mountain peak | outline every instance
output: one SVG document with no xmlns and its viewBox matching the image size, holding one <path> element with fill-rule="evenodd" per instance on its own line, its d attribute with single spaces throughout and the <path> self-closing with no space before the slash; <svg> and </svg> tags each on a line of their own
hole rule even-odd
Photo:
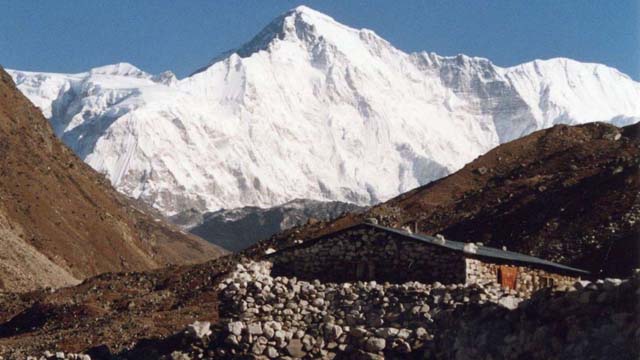
<svg viewBox="0 0 640 360">
<path fill-rule="evenodd" d="M 142 78 L 150 76 L 146 73 L 132 64 L 126 62 L 122 62 L 114 64 L 106 65 L 94 68 L 90 70 L 91 75 L 92 74 L 107 75 L 126 76 Z"/>
<path fill-rule="evenodd" d="M 301 5 L 287 11 L 274 19 L 249 41 L 237 48 L 226 51 L 213 58 L 207 65 L 195 71 L 190 76 L 200 73 L 219 61 L 224 60 L 234 53 L 242 58 L 246 58 L 257 52 L 267 50 L 274 40 L 296 39 L 302 39 L 307 41 L 311 41 L 318 38 L 319 28 L 322 33 L 329 32 L 335 32 L 335 28 L 354 32 L 358 31 L 336 21 L 329 16 L 303 5 Z"/>
<path fill-rule="evenodd" d="M 296 38 L 304 40 L 311 40 L 317 38 L 316 34 L 320 26 L 325 31 L 335 27 L 349 28 L 337 22 L 332 18 L 322 13 L 305 6 L 301 5 L 284 13 L 275 19 L 258 33 L 253 39 L 234 51 L 241 57 L 247 57 L 256 52 L 262 50 L 266 50 L 273 40 L 278 39 Z"/>
<path fill-rule="evenodd" d="M 640 84 L 614 74 L 593 70 L 593 65 L 561 66 L 566 60 L 538 71 L 532 66 L 521 71 L 495 66 L 489 60 L 464 56 L 444 57 L 422 53 L 409 55 L 368 30 L 356 30 L 305 7 L 283 13 L 247 45 L 221 59 L 198 75 L 177 81 L 174 86 L 155 86 L 150 82 L 122 76 L 95 79 L 84 75 L 43 81 L 37 73 L 19 77 L 20 87 L 45 107 L 61 137 L 90 164 L 107 175 L 123 192 L 152 204 L 169 216 L 191 207 L 203 211 L 246 206 L 274 206 L 297 197 L 371 204 L 443 176 L 491 148 L 536 130 L 560 123 L 574 124 L 595 121 L 629 123 L 640 116 Z"/>
<path fill-rule="evenodd" d="M 324 14 L 309 7 L 304 5 L 300 5 L 286 12 L 286 14 L 304 14 L 308 16 L 312 16 L 326 18 L 332 19 L 329 16 Z"/>
</svg>

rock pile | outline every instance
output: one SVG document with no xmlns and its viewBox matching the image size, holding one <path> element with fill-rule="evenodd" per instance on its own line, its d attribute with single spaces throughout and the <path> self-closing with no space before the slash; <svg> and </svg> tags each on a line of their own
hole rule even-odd
<svg viewBox="0 0 640 360">
<path fill-rule="evenodd" d="M 29 360 L 91 360 L 91 356 L 84 354 L 70 353 L 45 351 L 39 356 L 26 356 L 22 358 Z M 4 359 L 0 355 L 0 360 Z M 13 357 L 18 359 L 18 356 Z"/>
<path fill-rule="evenodd" d="M 284 277 L 271 277 L 269 262 L 253 262 L 239 267 L 220 284 L 221 296 L 220 312 L 224 317 L 222 335 L 224 346 L 217 348 L 218 355 L 236 357 L 242 355 L 265 356 L 269 358 L 294 357 L 333 358 L 338 355 L 361 356 L 368 358 L 380 358 L 384 355 L 400 357 L 409 353 L 424 350 L 433 339 L 435 317 L 442 312 L 448 312 L 460 306 L 471 304 L 498 303 L 513 309 L 522 299 L 494 284 L 455 285 L 427 284 L 412 282 L 401 284 L 379 284 L 375 282 L 332 283 L 310 282 Z"/>
</svg>

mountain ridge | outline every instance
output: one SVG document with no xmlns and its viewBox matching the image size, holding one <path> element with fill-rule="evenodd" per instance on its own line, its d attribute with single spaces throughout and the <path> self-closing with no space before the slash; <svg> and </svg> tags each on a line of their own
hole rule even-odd
<svg viewBox="0 0 640 360">
<path fill-rule="evenodd" d="M 184 79 L 157 83 L 152 75 L 119 76 L 87 73 L 71 75 L 12 72 L 20 87 L 50 118 L 57 135 L 91 166 L 106 174 L 119 191 L 148 203 L 169 216 L 193 208 L 202 212 L 247 206 L 271 207 L 297 198 L 371 205 L 448 174 L 495 146 L 557 123 L 577 124 L 599 120 L 627 125 L 640 119 L 640 85 L 618 71 L 603 65 L 584 64 L 562 59 L 538 61 L 507 68 L 498 67 L 486 59 L 464 56 L 444 57 L 430 52 L 404 53 L 370 30 L 354 30 L 304 6 L 283 14 L 238 50 Z"/>
<path fill-rule="evenodd" d="M 284 204 L 269 208 L 247 207 L 225 210 L 220 210 L 203 214 L 196 213 L 199 218 L 195 223 L 189 216 L 189 211 L 185 214 L 181 213 L 170 219 L 175 224 L 186 225 L 190 232 L 210 242 L 230 251 L 236 252 L 244 249 L 254 244 L 260 240 L 266 239 L 275 234 L 295 226 L 318 221 L 329 221 L 348 212 L 353 213 L 364 212 L 364 208 L 353 204 L 337 202 L 323 202 L 304 199 L 295 199 Z"/>
</svg>

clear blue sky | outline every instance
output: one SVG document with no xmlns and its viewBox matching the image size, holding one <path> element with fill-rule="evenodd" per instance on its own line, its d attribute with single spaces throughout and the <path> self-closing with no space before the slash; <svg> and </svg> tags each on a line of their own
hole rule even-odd
<svg viewBox="0 0 640 360">
<path fill-rule="evenodd" d="M 583 61 L 603 63 L 615 67 L 636 79 L 640 79 L 640 0 L 590 1 L 548 0 L 524 1 L 330 1 L 215 1 L 139 0 L 88 1 L 74 0 L 56 1 L 0 0 L 0 64 L 8 68 L 60 72 L 79 72 L 97 66 L 126 60 L 152 74 L 171 69 L 181 78 L 202 66 L 219 53 L 241 45 L 279 14 L 302 3 L 323 12 L 352 27 L 372 29 L 400 49 L 407 51 L 428 50 L 444 55 L 464 54 L 485 57 L 502 66 L 514 65 L 537 58 L 568 57 Z"/>
</svg>

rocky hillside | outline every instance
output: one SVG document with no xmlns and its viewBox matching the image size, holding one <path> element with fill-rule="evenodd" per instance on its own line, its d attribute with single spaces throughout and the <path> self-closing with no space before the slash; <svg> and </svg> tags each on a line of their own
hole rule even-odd
<svg viewBox="0 0 640 360">
<path fill-rule="evenodd" d="M 600 123 L 577 126 L 559 125 L 502 145 L 476 159 L 454 174 L 411 191 L 372 208 L 363 214 L 348 215 L 327 223 L 311 224 L 295 228 L 278 235 L 249 251 L 258 255 L 268 247 L 277 248 L 291 244 L 297 239 L 303 240 L 345 227 L 372 217 L 386 225 L 407 227 L 412 230 L 434 235 L 439 233 L 452 240 L 481 242 L 492 247 L 502 247 L 602 274 L 616 276 L 629 276 L 631 269 L 639 265 L 640 205 L 640 125 L 633 125 L 622 128 Z"/>
<path fill-rule="evenodd" d="M 170 218 L 173 223 L 187 227 L 190 232 L 210 242 L 230 251 L 240 251 L 254 244 L 260 240 L 266 239 L 277 233 L 292 227 L 314 222 L 331 220 L 349 212 L 357 213 L 362 211 L 366 208 L 357 205 L 335 201 L 331 202 L 325 202 L 306 199 L 297 199 L 281 205 L 269 208 L 249 207 L 227 210 L 221 210 L 201 215 L 195 209 L 178 214 Z"/>
<path fill-rule="evenodd" d="M 11 77 L 0 68 L 0 160 L 0 276 L 0 290 L 26 290 L 44 286 L 56 287 L 74 284 L 87 277 L 110 271 L 148 270 L 173 263 L 196 263 L 219 256 L 224 251 L 196 237 L 188 235 L 157 218 L 147 215 L 142 207 L 116 192 L 105 178 L 86 165 L 55 137 L 50 125 L 38 108 L 32 105 L 17 89 Z"/>
</svg>

